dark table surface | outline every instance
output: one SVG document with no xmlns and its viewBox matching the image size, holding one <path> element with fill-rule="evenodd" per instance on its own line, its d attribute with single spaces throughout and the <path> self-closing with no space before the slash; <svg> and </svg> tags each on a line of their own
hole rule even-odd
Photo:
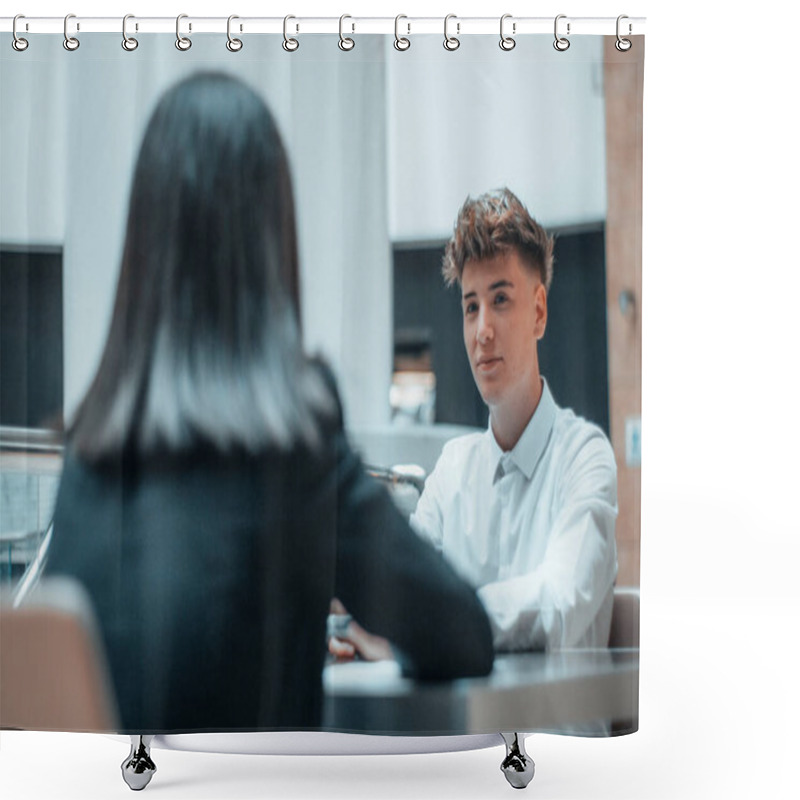
<svg viewBox="0 0 800 800">
<path fill-rule="evenodd" d="M 437 683 L 417 682 L 401 676 L 399 666 L 394 662 L 369 663 L 360 661 L 328 664 L 324 672 L 325 700 L 324 728 L 330 730 L 407 735 L 486 733 L 502 731 L 549 731 L 603 735 L 610 731 L 612 722 L 617 732 L 635 728 L 638 715 L 638 685 L 639 649 L 589 649 L 539 653 L 503 654 L 497 656 L 492 673 L 488 677 Z"/>
</svg>

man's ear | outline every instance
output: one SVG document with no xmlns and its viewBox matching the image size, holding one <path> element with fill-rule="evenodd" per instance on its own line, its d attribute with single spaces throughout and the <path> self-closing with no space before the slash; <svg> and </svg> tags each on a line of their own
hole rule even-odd
<svg viewBox="0 0 800 800">
<path fill-rule="evenodd" d="M 535 324 L 534 331 L 536 339 L 539 340 L 543 338 L 545 332 L 547 321 L 547 294 L 543 283 L 539 282 L 535 291 Z"/>
</svg>

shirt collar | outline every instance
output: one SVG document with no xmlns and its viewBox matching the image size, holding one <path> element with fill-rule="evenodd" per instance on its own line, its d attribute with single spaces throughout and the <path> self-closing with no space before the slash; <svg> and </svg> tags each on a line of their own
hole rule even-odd
<svg viewBox="0 0 800 800">
<path fill-rule="evenodd" d="M 490 447 L 492 462 L 495 466 L 494 480 L 507 473 L 511 464 L 515 466 L 530 480 L 548 442 L 555 420 L 557 407 L 546 380 L 542 377 L 542 394 L 533 415 L 513 449 L 505 454 L 497 443 L 491 428 L 491 420 L 487 433 Z"/>
</svg>

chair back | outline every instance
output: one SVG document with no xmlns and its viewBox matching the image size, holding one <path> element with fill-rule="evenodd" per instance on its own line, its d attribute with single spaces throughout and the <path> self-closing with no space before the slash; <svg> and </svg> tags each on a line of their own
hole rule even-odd
<svg viewBox="0 0 800 800">
<path fill-rule="evenodd" d="M 617 587 L 614 591 L 614 598 L 609 643 L 610 648 L 639 648 L 639 613 L 640 597 L 638 588 L 624 587 Z"/>
<path fill-rule="evenodd" d="M 48 731 L 116 731 L 118 716 L 106 662 L 89 599 L 80 584 L 69 578 L 45 578 L 19 607 L 14 608 L 10 598 L 4 598 L 0 610 L 0 728 Z"/>
</svg>

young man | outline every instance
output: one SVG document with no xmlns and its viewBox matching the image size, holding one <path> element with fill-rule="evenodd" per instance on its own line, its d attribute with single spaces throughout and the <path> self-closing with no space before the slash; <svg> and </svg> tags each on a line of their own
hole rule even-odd
<svg viewBox="0 0 800 800">
<path fill-rule="evenodd" d="M 553 241 L 512 192 L 505 189 L 465 201 L 444 254 L 444 280 L 461 286 L 464 343 L 476 384 L 489 410 L 489 429 L 447 442 L 410 520 L 420 536 L 430 541 L 477 591 L 492 622 L 495 650 L 547 650 L 570 647 L 607 647 L 617 567 L 615 533 L 617 510 L 616 465 L 611 445 L 601 430 L 568 410 L 559 408 L 539 370 L 538 341 L 544 336 L 547 322 L 547 296 L 553 272 Z M 348 656 L 357 651 L 367 659 L 389 656 L 387 644 L 352 623 L 346 639 L 331 638 L 330 649 L 335 655 Z"/>
<path fill-rule="evenodd" d="M 419 534 L 430 541 L 477 590 L 492 622 L 496 650 L 607 647 L 617 566 L 615 536 L 617 510 L 616 467 L 612 448 L 602 431 L 567 409 L 558 408 L 538 366 L 538 341 L 544 336 L 547 322 L 547 294 L 552 277 L 553 242 L 513 193 L 506 189 L 467 200 L 460 211 L 444 256 L 444 280 L 461 285 L 464 341 L 475 382 L 490 412 L 488 430 L 447 442 L 410 521 Z"/>
</svg>

